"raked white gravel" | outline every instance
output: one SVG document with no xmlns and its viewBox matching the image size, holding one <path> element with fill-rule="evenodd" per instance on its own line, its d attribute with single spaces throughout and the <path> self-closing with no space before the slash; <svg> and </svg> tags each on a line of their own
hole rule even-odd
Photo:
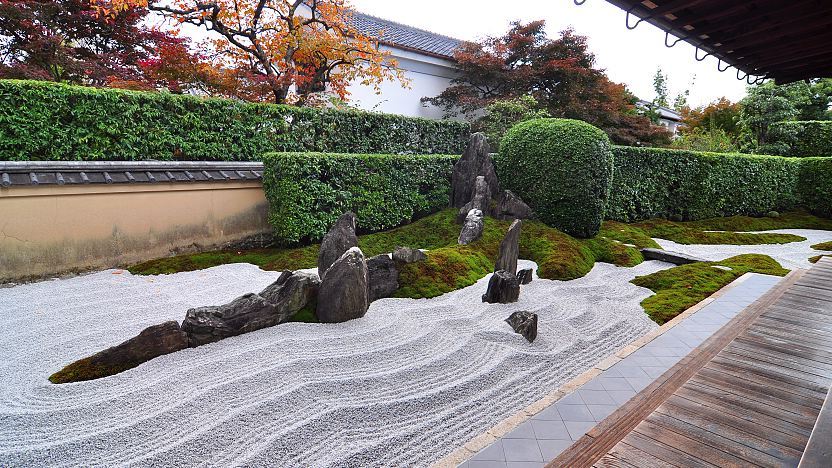
<svg viewBox="0 0 832 468">
<path fill-rule="evenodd" d="M 629 279 L 671 266 L 650 261 L 631 269 L 598 263 L 587 277 L 566 282 L 537 279 L 523 287 L 518 304 L 491 305 L 480 302 L 488 277 L 474 285 L 430 300 L 390 299 L 375 301 L 364 318 L 340 324 L 286 324 L 161 357 L 113 377 L 61 386 L 48 383 L 47 376 L 69 362 L 125 340 L 147 326 L 167 320 L 181 320 L 189 307 L 227 302 L 241 294 L 262 289 L 278 276 L 248 264 L 231 264 L 194 272 L 148 277 L 105 271 L 75 278 L 23 285 L 0 290 L 0 466 L 84 465 L 91 466 L 140 465 L 144 466 L 245 465 L 296 466 L 426 466 L 654 328 L 638 303 L 652 293 L 629 283 Z M 531 345 L 503 321 L 514 310 L 530 310 L 539 314 L 538 339 Z M 534 264 L 521 260 L 521 268 Z"/>
</svg>

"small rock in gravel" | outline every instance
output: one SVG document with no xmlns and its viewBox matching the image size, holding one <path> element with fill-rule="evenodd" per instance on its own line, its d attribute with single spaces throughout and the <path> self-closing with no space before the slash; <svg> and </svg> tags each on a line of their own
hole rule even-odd
<svg viewBox="0 0 832 468">
<path fill-rule="evenodd" d="M 531 343 L 537 338 L 537 326 L 538 318 L 537 314 L 526 311 L 516 311 L 509 316 L 505 321 L 513 328 L 515 332 L 522 335 Z"/>
<path fill-rule="evenodd" d="M 279 324 L 280 318 L 273 304 L 257 294 L 249 293 L 237 298 L 230 303 L 219 306 L 208 306 L 189 309 L 182 324 L 182 330 L 187 333 L 189 346 L 194 347 Z"/>
<path fill-rule="evenodd" d="M 362 251 L 357 247 L 352 247 L 332 264 L 323 279 L 319 290 L 316 314 L 320 322 L 329 323 L 343 322 L 364 316 L 369 306 L 368 268 Z"/>
<path fill-rule="evenodd" d="M 347 212 L 340 216 L 324 237 L 321 243 L 317 263 L 319 277 L 323 279 L 328 268 L 350 248 L 358 246 L 358 241 L 355 233 L 356 223 L 355 213 Z"/>
<path fill-rule="evenodd" d="M 458 238 L 458 244 L 465 245 L 475 241 L 481 237 L 484 228 L 483 213 L 481 210 L 475 209 L 471 209 L 466 217 L 465 222 Z"/>
<path fill-rule="evenodd" d="M 517 275 L 518 279 L 521 285 L 523 285 L 531 283 L 533 279 L 533 271 L 530 267 L 526 269 L 518 270 Z"/>
<path fill-rule="evenodd" d="M 399 287 L 398 280 L 398 270 L 396 267 L 396 262 L 387 254 L 381 254 L 367 259 L 367 263 L 369 286 L 369 302 L 392 296 Z"/>
<path fill-rule="evenodd" d="M 498 256 L 495 266 L 495 271 L 504 270 L 512 274 L 516 274 L 517 270 L 517 264 L 519 253 L 519 241 L 522 225 L 522 221 L 518 219 L 513 221 L 500 245 Z"/>
<path fill-rule="evenodd" d="M 515 274 L 503 270 L 499 270 L 490 277 L 486 293 L 482 297 L 482 302 L 495 303 L 510 303 L 515 302 L 519 299 L 520 285 L 518 278 Z"/>
<path fill-rule="evenodd" d="M 392 253 L 392 260 L 407 263 L 413 263 L 423 261 L 427 259 L 426 254 L 420 250 L 409 247 L 396 247 Z"/>
</svg>

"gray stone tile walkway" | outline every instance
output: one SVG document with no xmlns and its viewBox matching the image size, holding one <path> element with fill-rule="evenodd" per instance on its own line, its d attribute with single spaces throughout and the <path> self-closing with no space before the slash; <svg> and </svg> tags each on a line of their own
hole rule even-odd
<svg viewBox="0 0 832 468">
<path fill-rule="evenodd" d="M 465 468 L 487 468 L 542 467 L 638 392 L 644 388 L 730 320 L 738 313 L 756 300 L 782 279 L 778 277 L 755 274 L 680 322 L 675 326 L 598 375 L 576 390 L 556 402 L 476 454 L 459 466 Z"/>
</svg>

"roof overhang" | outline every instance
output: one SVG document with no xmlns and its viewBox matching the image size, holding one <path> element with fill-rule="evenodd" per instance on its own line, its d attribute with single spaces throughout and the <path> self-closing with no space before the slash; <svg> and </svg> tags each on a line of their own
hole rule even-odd
<svg viewBox="0 0 832 468">
<path fill-rule="evenodd" d="M 751 81 L 751 77 L 772 78 L 781 83 L 815 78 L 832 77 L 832 0 L 639 0 L 606 0 L 627 12 L 627 27 L 633 29 L 638 23 L 645 21 L 658 27 L 666 32 L 665 44 L 671 46 L 680 41 L 685 41 L 697 48 L 696 59 L 702 61 L 708 54 L 720 60 L 720 71 L 732 66 L 737 70 L 737 77 Z"/>
</svg>

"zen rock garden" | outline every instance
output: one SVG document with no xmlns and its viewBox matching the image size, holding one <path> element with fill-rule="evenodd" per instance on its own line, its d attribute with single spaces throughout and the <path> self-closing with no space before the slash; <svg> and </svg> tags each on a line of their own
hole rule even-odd
<svg viewBox="0 0 832 468">
<path fill-rule="evenodd" d="M 276 281 L 258 293 L 248 293 L 224 305 L 196 307 L 188 310 L 182 323 L 171 321 L 148 327 L 133 338 L 70 364 L 50 377 L 52 383 L 65 383 L 100 378 L 127 370 L 151 359 L 187 348 L 200 346 L 227 338 L 288 322 L 303 309 L 312 310 L 320 323 L 337 323 L 364 317 L 372 301 L 392 296 L 399 287 L 399 265 L 424 261 L 427 257 L 423 251 L 408 247 L 397 247 L 392 253 L 366 258 L 358 245 L 355 213 L 347 212 L 339 217 L 322 239 L 317 261 L 317 274 L 303 271 L 283 271 Z M 459 209 L 458 220 L 462 225 L 458 241 L 461 246 L 478 240 L 483 232 L 485 213 L 500 219 L 514 219 L 500 246 L 493 274 L 482 297 L 482 302 L 503 304 L 517 302 L 521 284 L 528 284 L 532 279 L 532 269 L 517 271 L 522 220 L 532 217 L 532 210 L 518 197 L 507 189 L 501 193 L 485 136 L 474 133 L 467 150 L 453 168 L 451 204 Z M 531 343 L 537 335 L 537 315 L 529 312 L 515 313 L 505 321 Z"/>
</svg>

